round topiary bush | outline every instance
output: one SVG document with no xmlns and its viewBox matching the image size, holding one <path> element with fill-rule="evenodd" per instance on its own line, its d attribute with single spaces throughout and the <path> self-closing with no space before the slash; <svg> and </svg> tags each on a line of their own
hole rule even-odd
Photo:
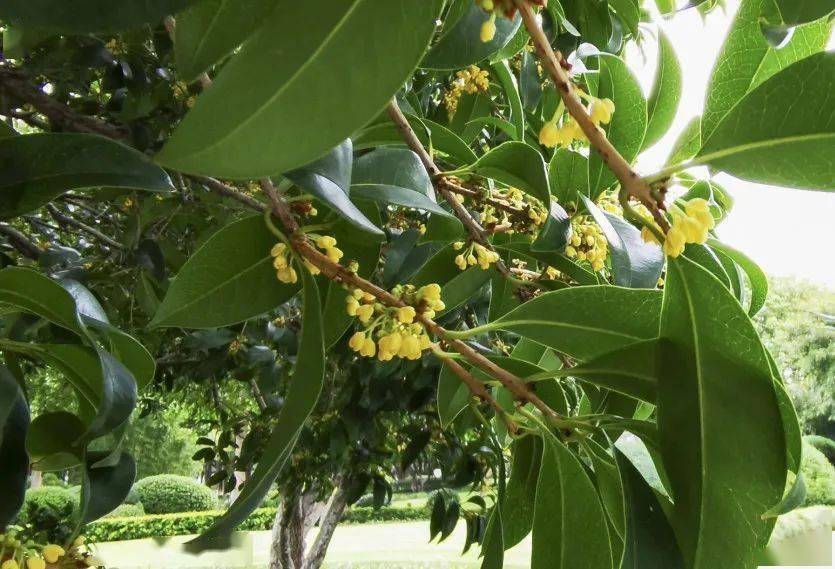
<svg viewBox="0 0 835 569">
<path fill-rule="evenodd" d="M 20 514 L 21 521 L 26 522 L 38 514 L 45 514 L 51 517 L 62 518 L 72 514 L 77 507 L 79 495 L 67 488 L 58 486 L 45 486 L 37 489 L 31 489 L 26 492 L 24 504 Z"/>
<path fill-rule="evenodd" d="M 803 444 L 803 459 L 801 470 L 804 476 L 807 489 L 807 494 L 804 506 L 823 505 L 835 505 L 835 468 L 829 462 L 824 454 L 808 443 Z"/>
<path fill-rule="evenodd" d="M 835 440 L 823 436 L 815 435 L 808 435 L 804 437 L 804 441 L 808 443 L 824 454 L 831 464 L 835 465 Z"/>
<path fill-rule="evenodd" d="M 158 475 L 145 478 L 136 483 L 134 490 L 147 514 L 161 514 L 211 510 L 217 507 L 217 500 L 212 490 L 194 480 L 184 476 L 168 475 Z"/>
<path fill-rule="evenodd" d="M 141 503 L 133 504 L 124 503 L 105 516 L 105 518 L 129 518 L 143 516 L 146 514 Z"/>
</svg>

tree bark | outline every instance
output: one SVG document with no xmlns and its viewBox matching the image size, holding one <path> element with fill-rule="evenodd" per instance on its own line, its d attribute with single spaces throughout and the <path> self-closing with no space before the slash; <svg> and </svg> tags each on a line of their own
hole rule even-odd
<svg viewBox="0 0 835 569">
<path fill-rule="evenodd" d="M 320 569 L 324 561 L 326 553 L 333 535 L 338 524 L 341 519 L 347 505 L 345 492 L 341 486 L 338 486 L 331 497 L 324 514 L 321 518 L 319 526 L 319 532 L 307 556 L 304 569 Z"/>
</svg>

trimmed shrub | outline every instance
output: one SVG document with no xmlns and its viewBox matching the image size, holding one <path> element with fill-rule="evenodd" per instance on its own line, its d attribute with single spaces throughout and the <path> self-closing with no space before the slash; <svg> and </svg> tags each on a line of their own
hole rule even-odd
<svg viewBox="0 0 835 569">
<path fill-rule="evenodd" d="M 808 435 L 802 438 L 808 443 L 823 453 L 831 464 L 835 465 L 835 441 L 827 437 L 816 435 Z"/>
<path fill-rule="evenodd" d="M 825 455 L 810 444 L 804 442 L 803 449 L 803 459 L 801 470 L 804 476 L 807 489 L 807 494 L 804 506 L 823 505 L 835 505 L 835 467 L 829 463 Z"/>
<path fill-rule="evenodd" d="M 144 516 L 146 513 L 141 503 L 133 504 L 124 503 L 105 516 L 107 518 L 130 518 Z"/>
<path fill-rule="evenodd" d="M 42 475 L 42 486 L 53 486 L 66 487 L 67 483 L 59 477 L 53 472 L 47 472 Z"/>
<path fill-rule="evenodd" d="M 218 504 L 214 492 L 207 487 L 194 480 L 187 477 L 172 475 L 158 475 L 145 478 L 135 484 L 134 490 L 146 513 L 151 514 L 161 514 L 210 511 L 216 508 Z"/>
<path fill-rule="evenodd" d="M 106 518 L 88 525 L 84 532 L 86 537 L 93 543 L 102 542 L 196 534 L 206 530 L 224 512 L 218 511 L 158 515 L 150 515 L 128 518 Z M 425 508 L 396 508 L 384 507 L 377 510 L 370 508 L 352 508 L 346 511 L 342 521 L 355 524 L 381 522 L 428 520 L 430 511 Z M 271 530 L 277 509 L 271 507 L 256 510 L 239 527 L 239 531 L 264 531 Z"/>
<path fill-rule="evenodd" d="M 31 489 L 26 492 L 25 499 L 20 515 L 20 519 L 24 522 L 29 521 L 33 513 L 40 510 L 58 518 L 71 515 L 78 505 L 79 496 L 70 489 L 59 486 L 44 486 L 37 489 Z"/>
</svg>

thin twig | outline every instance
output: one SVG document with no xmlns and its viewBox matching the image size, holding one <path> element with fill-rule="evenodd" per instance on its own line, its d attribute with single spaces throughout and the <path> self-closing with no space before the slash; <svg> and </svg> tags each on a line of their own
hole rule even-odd
<svg viewBox="0 0 835 569">
<path fill-rule="evenodd" d="M 61 225 L 74 227 L 92 236 L 98 240 L 116 249 L 124 250 L 125 246 L 117 241 L 94 228 L 72 217 L 63 214 L 59 209 L 50 203 L 45 206 L 53 218 Z"/>
<path fill-rule="evenodd" d="M 42 252 L 40 248 L 24 234 L 7 223 L 0 223 L 0 234 L 5 235 L 8 239 L 9 244 L 11 245 L 23 255 L 28 258 L 34 260 L 38 260 Z"/>
<path fill-rule="evenodd" d="M 566 109 L 580 127 L 588 139 L 591 147 L 598 153 L 604 163 L 620 182 L 621 189 L 645 205 L 650 211 L 658 224 L 663 228 L 668 228 L 667 220 L 660 211 L 663 207 L 663 197 L 655 197 L 649 183 L 636 172 L 606 137 L 605 133 L 594 124 L 586 110 L 584 104 L 575 92 L 576 88 L 562 64 L 564 60 L 561 52 L 553 50 L 539 22 L 529 0 L 512 0 L 521 14 L 523 21 L 544 66 L 553 81 Z"/>
</svg>

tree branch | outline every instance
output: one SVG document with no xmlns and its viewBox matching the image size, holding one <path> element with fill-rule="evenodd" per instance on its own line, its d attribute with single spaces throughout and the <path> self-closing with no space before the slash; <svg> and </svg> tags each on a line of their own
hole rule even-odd
<svg viewBox="0 0 835 569">
<path fill-rule="evenodd" d="M 33 260 L 38 260 L 42 252 L 40 248 L 24 234 L 7 223 L 0 223 L 0 234 L 5 235 L 8 239 L 9 244 L 13 246 L 17 250 L 24 256 Z"/>
<path fill-rule="evenodd" d="M 604 132 L 595 125 L 588 114 L 582 101 L 575 93 L 575 87 L 563 65 L 564 59 L 561 53 L 553 50 L 528 0 L 512 0 L 521 14 L 525 26 L 535 46 L 543 65 L 553 81 L 566 109 L 580 127 L 588 139 L 592 149 L 599 154 L 603 162 L 613 173 L 619 181 L 622 190 L 646 206 L 650 211 L 658 224 L 666 230 L 668 222 L 661 212 L 664 206 L 663 197 L 657 198 L 648 182 L 637 173 L 611 143 L 607 138 Z"/>
<path fill-rule="evenodd" d="M 493 252 L 493 245 L 488 241 L 484 230 L 478 222 L 456 198 L 454 194 L 460 191 L 461 187 L 451 183 L 444 177 L 428 152 L 418 138 L 405 116 L 400 109 L 394 97 L 387 108 L 390 117 L 402 135 L 408 147 L 416 153 L 433 180 L 436 189 L 451 206 L 456 217 L 461 221 L 473 240 Z M 496 269 L 505 277 L 511 276 L 504 262 L 500 259 L 495 262 Z"/>
<path fill-rule="evenodd" d="M 100 241 L 116 249 L 121 250 L 125 249 L 124 245 L 94 228 L 72 217 L 65 215 L 52 204 L 47 204 L 46 207 L 50 214 L 60 225 L 74 227 L 90 235 Z"/>
</svg>

